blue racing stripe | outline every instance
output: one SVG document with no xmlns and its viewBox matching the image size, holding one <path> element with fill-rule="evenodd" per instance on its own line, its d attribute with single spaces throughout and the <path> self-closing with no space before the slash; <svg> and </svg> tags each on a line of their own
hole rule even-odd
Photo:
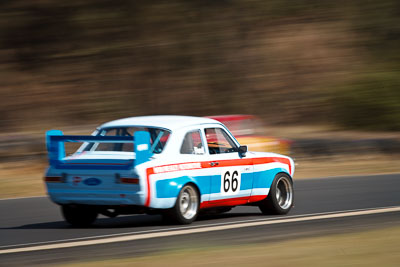
<svg viewBox="0 0 400 267">
<path fill-rule="evenodd" d="M 160 180 L 156 182 L 156 198 L 166 198 L 177 197 L 182 186 L 189 182 L 192 182 L 198 186 L 201 195 L 206 194 L 220 193 L 221 185 L 221 175 L 214 175 L 210 176 L 183 176 L 164 180 Z M 241 178 L 241 183 L 240 190 L 246 190 L 254 188 L 270 188 L 271 185 L 277 173 L 283 172 L 287 173 L 287 170 L 280 168 L 276 168 L 274 169 L 253 173 L 242 173 Z"/>
<path fill-rule="evenodd" d="M 156 198 L 164 198 L 177 197 L 182 186 L 189 182 L 192 182 L 197 185 L 200 191 L 200 195 L 206 194 L 210 194 L 210 180 L 209 176 L 199 176 L 195 177 L 183 176 L 182 177 L 172 178 L 173 179 L 160 180 L 156 182 Z"/>
</svg>

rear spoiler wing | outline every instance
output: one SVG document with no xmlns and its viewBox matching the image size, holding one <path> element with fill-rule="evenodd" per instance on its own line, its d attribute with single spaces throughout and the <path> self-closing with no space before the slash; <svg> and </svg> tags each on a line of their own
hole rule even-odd
<svg viewBox="0 0 400 267">
<path fill-rule="evenodd" d="M 133 168 L 134 165 L 138 165 L 147 161 L 148 161 L 151 156 L 150 147 L 150 135 L 148 132 L 142 131 L 135 132 L 134 137 L 126 136 L 92 136 L 70 135 L 63 135 L 63 132 L 59 130 L 51 130 L 46 132 L 46 146 L 48 153 L 49 164 L 57 168 L 66 168 L 89 169 L 128 169 Z M 75 142 L 82 143 L 86 142 L 107 143 L 127 143 L 134 142 L 134 151 L 136 156 L 134 161 L 131 161 L 127 164 L 111 164 L 95 165 L 90 163 L 77 165 L 69 164 L 64 160 L 66 156 L 65 149 L 65 142 Z"/>
</svg>

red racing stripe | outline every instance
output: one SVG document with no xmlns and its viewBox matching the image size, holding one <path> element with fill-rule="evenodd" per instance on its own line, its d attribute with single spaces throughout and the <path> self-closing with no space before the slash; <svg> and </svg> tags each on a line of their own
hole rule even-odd
<svg viewBox="0 0 400 267">
<path fill-rule="evenodd" d="M 267 195 L 257 195 L 255 196 L 250 196 L 234 198 L 224 199 L 215 200 L 209 201 L 205 201 L 200 204 L 200 209 L 210 208 L 224 206 L 234 206 L 241 205 L 253 202 L 261 201 L 267 197 Z"/>
<path fill-rule="evenodd" d="M 147 184 L 147 195 L 145 205 L 147 207 L 151 206 L 150 205 L 151 192 L 150 185 L 150 175 L 154 174 L 154 170 L 153 168 L 149 168 L 146 170 Z"/>
<path fill-rule="evenodd" d="M 288 158 L 276 157 L 268 157 L 264 158 L 255 158 L 253 159 L 253 163 L 254 165 L 263 164 L 272 163 L 277 162 L 287 164 L 289 168 L 289 173 L 291 174 L 292 167 L 289 159 Z"/>
<path fill-rule="evenodd" d="M 257 202 L 262 200 L 266 198 L 268 196 L 266 195 L 253 195 L 255 196 L 250 196 L 248 203 L 249 201 L 249 203 L 253 202 Z"/>
<path fill-rule="evenodd" d="M 223 206 L 233 206 L 242 205 L 248 203 L 248 201 L 249 197 L 247 196 L 245 197 L 233 198 L 216 200 L 210 201 L 205 201 L 200 204 L 200 209 L 216 207 Z"/>
<path fill-rule="evenodd" d="M 253 159 L 233 159 L 235 160 L 215 160 L 211 161 L 201 162 L 202 168 L 208 168 L 225 167 L 238 166 L 249 165 L 253 165 Z M 211 166 L 210 164 L 211 162 L 215 162 L 217 161 L 218 163 L 219 164 L 215 166 Z"/>
</svg>

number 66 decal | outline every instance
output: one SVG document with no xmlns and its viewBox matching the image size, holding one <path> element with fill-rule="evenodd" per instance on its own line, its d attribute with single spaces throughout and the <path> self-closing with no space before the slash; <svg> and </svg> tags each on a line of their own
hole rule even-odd
<svg viewBox="0 0 400 267">
<path fill-rule="evenodd" d="M 221 176 L 221 194 L 224 195 L 230 195 L 237 194 L 240 190 L 241 178 L 241 174 L 239 170 L 240 169 L 231 169 L 224 171 Z"/>
</svg>

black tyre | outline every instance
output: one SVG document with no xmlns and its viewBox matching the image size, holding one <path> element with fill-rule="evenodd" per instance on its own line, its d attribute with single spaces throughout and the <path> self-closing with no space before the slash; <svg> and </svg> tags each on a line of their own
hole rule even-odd
<svg viewBox="0 0 400 267">
<path fill-rule="evenodd" d="M 292 180 L 290 176 L 284 173 L 280 173 L 276 175 L 274 180 L 271 186 L 270 191 L 268 197 L 260 202 L 259 207 L 263 214 L 277 214 L 279 215 L 288 213 L 292 207 L 294 203 L 294 195 L 293 184 Z"/>
<path fill-rule="evenodd" d="M 174 207 L 163 214 L 165 220 L 170 221 L 181 224 L 190 224 L 198 217 L 200 198 L 197 189 L 193 185 L 189 184 L 183 187 L 180 192 L 177 199 L 176 203 Z"/>
<path fill-rule="evenodd" d="M 86 227 L 91 225 L 96 219 L 98 215 L 98 214 L 94 209 L 87 206 L 75 205 L 63 205 L 61 208 L 64 219 L 70 224 L 75 227 Z"/>
</svg>

